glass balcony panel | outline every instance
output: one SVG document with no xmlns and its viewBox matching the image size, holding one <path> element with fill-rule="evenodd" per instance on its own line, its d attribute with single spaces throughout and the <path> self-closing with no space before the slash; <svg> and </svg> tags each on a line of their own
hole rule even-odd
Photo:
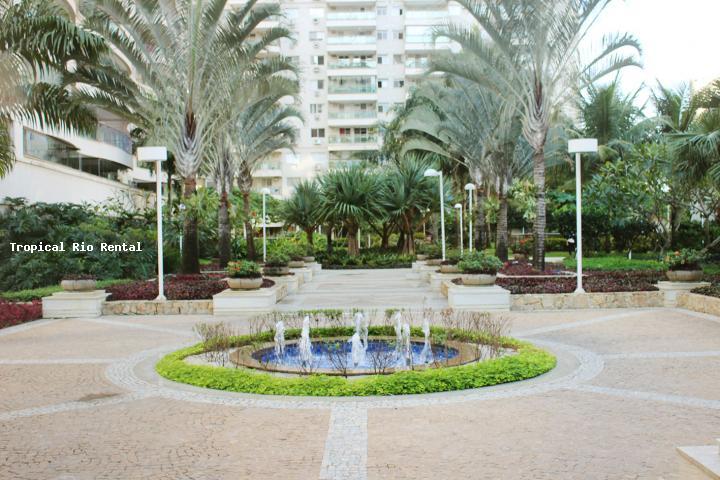
<svg viewBox="0 0 720 480">
<path fill-rule="evenodd" d="M 329 12 L 326 17 L 327 20 L 375 20 L 376 16 L 375 12 Z"/>
<path fill-rule="evenodd" d="M 327 43 L 335 45 L 346 44 L 371 44 L 376 42 L 375 36 L 336 36 L 327 38 Z"/>
</svg>

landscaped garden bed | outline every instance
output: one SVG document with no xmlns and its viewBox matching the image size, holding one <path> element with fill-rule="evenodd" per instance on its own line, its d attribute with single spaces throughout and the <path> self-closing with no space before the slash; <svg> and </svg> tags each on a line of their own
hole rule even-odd
<svg viewBox="0 0 720 480">
<path fill-rule="evenodd" d="M 31 302 L 9 302 L 0 298 L 0 329 L 38 319 L 42 317 L 42 305 L 38 299 Z"/>
<path fill-rule="evenodd" d="M 224 274 L 207 274 L 205 275 L 182 275 L 168 276 L 165 280 L 164 289 L 167 300 L 209 300 L 215 295 L 229 288 L 227 282 L 223 280 Z M 111 294 L 107 301 L 154 300 L 158 295 L 158 286 L 156 280 L 150 281 L 140 281 L 108 287 L 106 290 Z M 268 288 L 276 284 L 272 280 L 264 279 L 261 288 Z"/>
<path fill-rule="evenodd" d="M 583 286 L 587 293 L 658 291 L 654 283 L 664 278 L 661 272 L 651 271 L 630 271 L 626 272 L 616 271 L 606 272 L 593 271 L 584 273 Z M 525 277 L 521 278 L 503 277 L 497 279 L 496 284 L 508 290 L 513 294 L 550 294 L 573 293 L 577 286 L 576 277 L 540 278 Z M 459 284 L 460 280 L 454 281 Z"/>
</svg>

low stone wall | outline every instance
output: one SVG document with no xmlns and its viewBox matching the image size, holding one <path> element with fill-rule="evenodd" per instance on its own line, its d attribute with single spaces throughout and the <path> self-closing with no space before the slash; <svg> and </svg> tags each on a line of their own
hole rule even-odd
<svg viewBox="0 0 720 480">
<path fill-rule="evenodd" d="M 689 292 L 680 292 L 676 296 L 677 307 L 708 314 L 720 316 L 720 298 L 697 294 Z"/>
<path fill-rule="evenodd" d="M 644 292 L 619 292 L 575 294 L 571 293 L 563 294 L 529 294 L 511 295 L 511 310 L 517 311 L 546 310 L 621 308 L 637 308 L 662 307 L 664 302 L 664 293 L 657 291 L 648 291 Z"/>
<path fill-rule="evenodd" d="M 179 314 L 188 315 L 213 314 L 213 300 L 170 300 L 162 302 L 158 301 L 152 301 L 140 300 L 138 301 L 120 301 L 104 302 L 102 309 L 102 315 L 172 315 Z"/>
</svg>

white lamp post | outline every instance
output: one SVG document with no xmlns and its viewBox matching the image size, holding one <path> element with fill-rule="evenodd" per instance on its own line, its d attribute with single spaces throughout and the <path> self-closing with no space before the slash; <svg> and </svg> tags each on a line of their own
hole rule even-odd
<svg viewBox="0 0 720 480">
<path fill-rule="evenodd" d="M 473 204 L 472 206 L 474 191 L 476 188 L 473 183 L 469 183 L 464 186 L 464 190 L 468 191 L 468 215 L 467 213 L 469 223 L 468 230 L 469 245 L 469 249 L 472 253 L 473 247 L 473 228 L 472 224 L 473 216 Z"/>
<path fill-rule="evenodd" d="M 442 261 L 446 260 L 445 259 L 445 235 L 444 212 L 444 195 L 443 176 L 442 172 L 431 168 L 425 171 L 424 174 L 425 177 L 439 177 L 440 206 L 441 228 Z"/>
<path fill-rule="evenodd" d="M 262 221 L 263 235 L 263 262 L 266 262 L 267 251 L 266 232 L 266 197 L 271 191 L 267 188 L 263 188 L 261 192 L 262 194 L 262 209 L 263 209 L 262 213 L 263 217 Z"/>
<path fill-rule="evenodd" d="M 582 197 L 581 185 L 581 153 L 593 153 L 598 151 L 598 143 L 597 139 L 573 139 L 568 141 L 568 149 L 569 153 L 575 153 L 576 187 L 576 252 L 577 274 L 577 285 L 575 293 L 585 293 L 582 284 L 582 204 L 581 195 Z"/>
<path fill-rule="evenodd" d="M 157 222 L 157 226 L 158 274 L 158 295 L 156 299 L 162 301 L 166 300 L 164 293 L 163 244 L 162 211 L 162 192 L 161 163 L 167 160 L 167 151 L 166 147 L 139 147 L 137 150 L 137 160 L 140 162 L 151 162 L 155 163 L 156 180 Z"/>
<path fill-rule="evenodd" d="M 459 225 L 460 247 L 460 251 L 461 255 L 462 255 L 464 251 L 463 238 L 463 213 L 462 204 L 458 203 L 454 205 L 454 208 L 459 210 Z"/>
</svg>

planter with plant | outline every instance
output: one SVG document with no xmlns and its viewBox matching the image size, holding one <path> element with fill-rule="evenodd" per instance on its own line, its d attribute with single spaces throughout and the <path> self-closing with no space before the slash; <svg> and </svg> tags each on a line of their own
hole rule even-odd
<svg viewBox="0 0 720 480">
<path fill-rule="evenodd" d="M 442 250 L 440 246 L 436 244 L 429 244 L 422 247 L 422 252 L 426 257 L 426 264 L 429 266 L 439 266 L 442 261 Z"/>
<path fill-rule="evenodd" d="M 533 238 L 522 238 L 513 244 L 512 248 L 514 259 L 517 261 L 526 261 L 529 257 L 533 248 Z"/>
<path fill-rule="evenodd" d="M 288 266 L 291 268 L 303 268 L 305 265 L 304 256 L 305 258 L 306 250 L 302 246 L 296 243 L 288 243 L 282 246 L 282 250 L 289 258 L 289 262 Z"/>
<path fill-rule="evenodd" d="M 245 260 L 230 262 L 227 267 L 227 273 L 228 277 L 226 280 L 231 290 L 255 290 L 260 289 L 263 283 L 262 273 L 258 264 L 254 262 Z"/>
<path fill-rule="evenodd" d="M 305 249 L 305 254 L 302 258 L 302 260 L 306 263 L 311 263 L 315 262 L 314 249 L 313 245 L 308 244 L 304 247 Z"/>
<path fill-rule="evenodd" d="M 476 251 L 465 255 L 457 265 L 462 273 L 462 279 L 463 285 L 474 286 L 494 285 L 498 271 L 503 267 L 503 263 L 496 257 L 480 251 Z"/>
<path fill-rule="evenodd" d="M 703 272 L 700 264 L 704 259 L 705 255 L 701 252 L 693 249 L 684 249 L 670 253 L 664 257 L 664 262 L 668 268 L 666 275 L 670 281 L 679 282 L 693 282 L 702 280 L 703 276 Z"/>
<path fill-rule="evenodd" d="M 61 288 L 65 291 L 74 292 L 84 292 L 96 290 L 97 281 L 94 275 L 79 274 L 77 275 L 65 275 L 60 283 Z"/>
<path fill-rule="evenodd" d="M 282 251 L 276 251 L 268 254 L 263 270 L 265 275 L 274 276 L 290 275 L 289 266 L 290 257 Z"/>
<path fill-rule="evenodd" d="M 457 251 L 451 251 L 446 255 L 446 259 L 440 263 L 440 273 L 451 274 L 460 272 L 458 264 L 461 259 L 461 254 Z"/>
</svg>

